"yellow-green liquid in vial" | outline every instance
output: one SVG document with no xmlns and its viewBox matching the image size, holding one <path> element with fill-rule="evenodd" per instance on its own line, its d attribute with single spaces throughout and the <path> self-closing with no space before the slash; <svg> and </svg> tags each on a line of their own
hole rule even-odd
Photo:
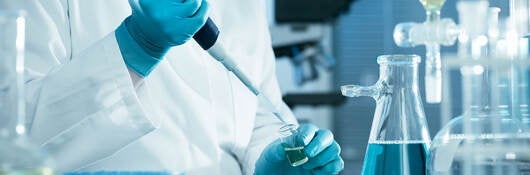
<svg viewBox="0 0 530 175">
<path fill-rule="evenodd" d="M 0 175 L 54 175 L 52 169 L 48 168 L 35 168 L 33 169 L 7 169 L 9 170 L 4 169 L 0 169 Z"/>
<path fill-rule="evenodd" d="M 444 4 L 446 0 L 420 0 L 420 1 L 426 10 L 440 10 Z"/>
<path fill-rule="evenodd" d="M 291 148 L 285 147 L 284 149 L 291 166 L 295 167 L 303 164 L 307 162 L 308 160 L 307 156 L 305 154 L 304 147 L 299 147 Z"/>
</svg>

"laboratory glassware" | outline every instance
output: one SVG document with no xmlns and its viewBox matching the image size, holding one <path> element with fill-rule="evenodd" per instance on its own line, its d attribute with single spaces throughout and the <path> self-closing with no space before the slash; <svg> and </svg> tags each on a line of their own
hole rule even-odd
<svg viewBox="0 0 530 175">
<path fill-rule="evenodd" d="M 528 37 L 530 33 L 530 1 L 528 0 L 509 0 L 509 7 L 510 15 L 513 19 L 515 22 L 517 30 L 517 34 L 521 37 Z"/>
<path fill-rule="evenodd" d="M 280 138 L 286 154 L 286 156 L 290 164 L 290 165 L 294 167 L 299 166 L 307 162 L 308 158 L 305 153 L 304 147 L 305 147 L 303 140 L 304 139 L 300 137 L 298 130 L 297 132 L 298 125 L 294 124 L 286 124 L 280 128 Z"/>
<path fill-rule="evenodd" d="M 473 175 L 477 174 L 494 175 L 518 175 L 530 173 L 530 152 L 528 148 L 530 144 L 528 134 L 523 132 L 521 122 L 515 117 L 510 109 L 511 83 L 507 81 L 506 76 L 511 76 L 511 70 L 515 64 L 529 64 L 506 59 L 491 58 L 487 59 L 464 59 L 458 58 L 447 59 L 444 64 L 445 69 L 454 69 L 443 72 L 460 72 L 462 80 L 462 98 L 461 103 L 464 110 L 462 115 L 454 118 L 445 125 L 435 136 L 430 147 L 427 167 L 430 175 Z M 449 110 L 454 107 L 444 107 L 444 110 Z"/>
<path fill-rule="evenodd" d="M 422 59 L 416 55 L 384 55 L 378 57 L 377 61 L 380 66 L 380 74 L 379 79 L 374 85 L 366 87 L 354 85 L 341 86 L 342 94 L 349 97 L 369 96 L 375 99 L 377 104 L 369 139 L 362 172 L 363 175 L 424 175 L 426 171 L 425 163 L 430 142 L 430 138 L 418 88 L 418 64 Z"/>
<path fill-rule="evenodd" d="M 420 0 L 426 12 L 426 21 L 422 23 L 406 22 L 397 24 L 394 30 L 394 40 L 397 45 L 401 47 L 414 47 L 418 45 L 425 45 L 426 49 L 425 70 L 425 77 L 426 101 L 429 103 L 440 103 L 442 99 L 441 89 L 442 87 L 441 62 L 440 49 L 440 45 L 448 46 L 453 45 L 459 33 L 459 29 L 452 19 L 440 19 L 440 11 L 446 0 Z"/>
<path fill-rule="evenodd" d="M 528 61 L 529 56 L 530 20 L 530 0 L 510 0 L 509 10 L 510 14 L 510 18 L 504 24 L 504 35 L 512 36 L 512 39 L 508 38 L 504 43 L 505 48 L 500 48 L 499 50 L 507 52 L 516 53 L 511 55 L 514 59 L 521 61 Z M 519 115 L 524 127 L 525 132 L 530 133 L 530 118 L 528 106 L 530 101 L 530 91 L 528 84 L 530 81 L 530 69 L 527 67 L 523 67 L 519 66 L 514 69 L 514 73 L 512 78 L 516 80 L 513 88 L 515 88 L 512 97 L 512 105 L 518 108 L 512 113 Z M 515 41 L 519 39 L 519 42 Z"/>
<path fill-rule="evenodd" d="M 448 84 L 444 87 L 444 98 L 448 100 L 442 104 L 443 115 L 451 114 L 452 109 L 458 108 L 452 105 L 459 105 L 464 112 L 451 120 L 440 130 L 434 138 L 430 149 L 427 168 L 430 175 L 472 175 L 476 174 L 495 175 L 518 175 L 530 173 L 529 155 L 530 155 L 528 134 L 524 133 L 519 119 L 520 111 L 519 104 L 513 102 L 518 93 L 519 80 L 518 66 L 528 66 L 528 61 L 518 60 L 518 49 L 519 38 L 515 28 L 508 24 L 504 25 L 506 29 L 499 30 L 496 20 L 499 9 L 489 8 L 488 15 L 477 15 L 484 13 L 484 7 L 488 5 L 487 1 L 459 1 L 457 5 L 462 25 L 463 31 L 459 39 L 458 55 L 444 59 L 444 75 L 456 72 L 460 74 L 462 99 L 454 99 L 454 91 L 449 90 L 455 86 Z M 496 30 L 499 34 L 491 34 Z M 455 82 L 459 80 L 453 80 L 445 82 Z M 491 18 L 485 21 L 485 16 Z M 446 115 L 441 118 L 448 118 Z"/>
<path fill-rule="evenodd" d="M 4 10 L 0 7 L 0 104 L 0 175 L 49 175 L 53 174 L 50 161 L 40 149 L 39 146 L 32 144 L 27 137 L 25 106 L 24 85 L 24 53 L 25 31 L 25 20 L 24 13 L 20 11 Z"/>
</svg>

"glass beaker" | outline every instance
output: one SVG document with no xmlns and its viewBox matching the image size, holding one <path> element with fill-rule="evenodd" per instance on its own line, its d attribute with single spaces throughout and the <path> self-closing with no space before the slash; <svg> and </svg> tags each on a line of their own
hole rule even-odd
<svg viewBox="0 0 530 175">
<path fill-rule="evenodd" d="M 24 89 L 24 60 L 25 20 L 23 12 L 4 10 L 0 8 L 0 175 L 49 175 L 53 173 L 50 167 L 50 163 L 38 146 L 33 144 L 28 140 L 26 126 L 25 102 Z"/>
<path fill-rule="evenodd" d="M 425 164 L 428 146 L 430 142 L 430 138 L 418 88 L 418 63 L 421 61 L 419 56 L 415 55 L 384 55 L 378 57 L 377 61 L 380 66 L 380 77 L 376 84 L 367 87 L 352 85 L 341 86 L 342 94 L 349 97 L 369 96 L 375 99 L 377 104 L 364 162 L 362 173 L 364 175 L 424 175 L 426 171 Z"/>
<path fill-rule="evenodd" d="M 297 130 L 298 126 L 299 125 L 293 124 L 287 124 L 283 126 L 282 126 L 279 131 L 281 136 L 280 139 L 284 148 L 285 153 L 287 158 L 290 163 L 290 165 L 294 167 L 299 166 L 307 162 L 308 158 L 305 153 L 304 144 L 303 139 L 299 137 L 299 134 Z"/>
</svg>

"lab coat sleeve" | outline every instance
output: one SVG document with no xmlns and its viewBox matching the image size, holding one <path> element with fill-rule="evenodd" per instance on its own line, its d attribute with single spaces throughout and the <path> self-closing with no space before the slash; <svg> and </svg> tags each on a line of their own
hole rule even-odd
<svg viewBox="0 0 530 175">
<path fill-rule="evenodd" d="M 58 171 L 69 171 L 79 169 L 106 158 L 155 129 L 150 120 L 146 116 L 138 99 L 127 68 L 124 63 L 113 31 L 106 35 L 77 54 L 67 56 L 70 40 L 64 27 L 65 21 L 60 15 L 65 13 L 59 12 L 62 6 L 60 1 L 47 2 L 42 5 L 40 0 L 22 3 L 27 1 L 13 1 L 12 5 L 22 6 L 28 13 L 28 32 L 26 66 L 27 70 L 26 83 L 26 97 L 28 113 L 30 117 L 29 133 L 32 140 L 43 147 L 55 162 Z"/>
</svg>

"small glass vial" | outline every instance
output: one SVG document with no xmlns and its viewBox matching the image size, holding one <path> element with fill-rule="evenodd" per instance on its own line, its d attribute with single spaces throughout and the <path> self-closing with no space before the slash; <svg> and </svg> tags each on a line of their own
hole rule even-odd
<svg viewBox="0 0 530 175">
<path fill-rule="evenodd" d="M 290 164 L 294 167 L 299 166 L 307 162 L 308 158 L 305 153 L 303 139 L 299 138 L 299 134 L 297 130 L 298 126 L 299 125 L 293 124 L 286 124 L 280 128 L 280 132 L 282 145 L 286 154 L 286 156 Z"/>
</svg>

